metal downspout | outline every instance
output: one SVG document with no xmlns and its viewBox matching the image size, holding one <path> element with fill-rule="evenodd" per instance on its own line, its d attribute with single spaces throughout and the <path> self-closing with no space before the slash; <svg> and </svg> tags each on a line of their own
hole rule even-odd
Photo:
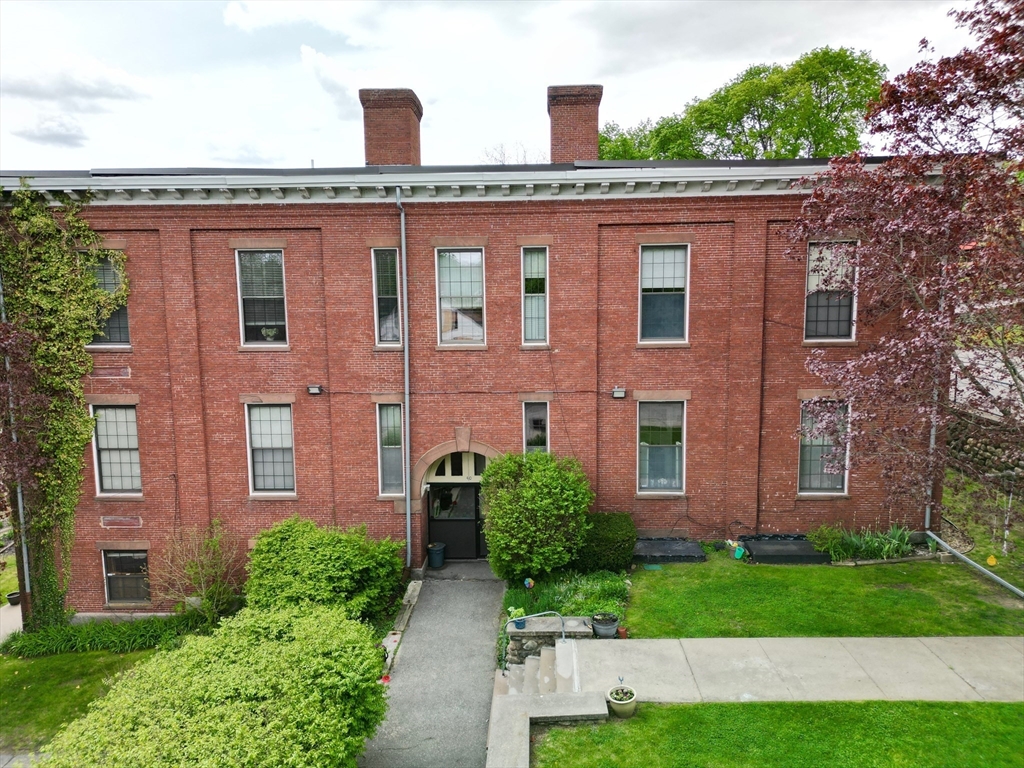
<svg viewBox="0 0 1024 768">
<path fill-rule="evenodd" d="M 27 546 L 24 501 L 21 482 L 15 484 L 15 488 L 18 509 L 22 556 L 24 584 L 26 593 L 31 594 L 31 588 L 29 562 Z M 8 401 L 10 413 L 12 442 L 18 442 L 15 426 L 14 403 L 13 391 L 10 385 L 9 377 L 10 373 L 10 361 L 9 356 L 5 354 L 4 359 L 5 372 L 8 377 Z M 6 323 L 7 321 L 3 289 L 2 273 L 0 273 L 0 322 Z"/>
<path fill-rule="evenodd" d="M 410 348 L 408 298 L 408 276 L 406 252 L 406 226 L 405 211 L 401 201 L 401 187 L 395 186 L 396 202 L 400 215 L 400 249 L 402 273 L 402 313 L 404 397 L 403 406 L 403 438 L 404 498 L 406 525 L 406 566 L 412 568 L 411 483 L 411 467 L 410 458 L 411 454 L 410 409 Z"/>
</svg>

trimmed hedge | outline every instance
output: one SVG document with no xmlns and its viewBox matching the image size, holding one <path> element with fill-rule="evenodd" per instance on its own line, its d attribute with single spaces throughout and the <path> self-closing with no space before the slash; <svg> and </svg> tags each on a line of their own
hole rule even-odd
<svg viewBox="0 0 1024 768">
<path fill-rule="evenodd" d="M 603 570 L 615 572 L 627 570 L 632 562 L 637 539 L 637 533 L 634 521 L 628 513 L 623 512 L 591 513 L 588 518 L 592 526 L 584 535 L 581 545 L 569 567 L 584 573 L 589 573 Z"/>
<path fill-rule="evenodd" d="M 488 464 L 481 479 L 481 490 L 488 509 L 484 530 L 488 548 L 488 559 L 495 574 L 504 579 L 517 579 L 525 576 L 538 577 L 567 564 L 575 554 L 589 524 L 587 511 L 594 497 L 580 463 L 574 458 L 557 458 L 550 453 L 533 452 L 526 454 L 508 454 Z"/>
<path fill-rule="evenodd" d="M 345 531 L 333 528 L 320 528 L 311 520 L 292 517 L 259 534 L 248 565 L 249 579 L 245 586 L 249 607 L 273 608 L 305 604 L 344 606 L 351 617 L 372 619 L 385 611 L 402 582 L 403 562 L 399 555 L 404 549 L 404 542 L 387 539 L 375 540 L 368 537 L 365 526 Z"/>
<path fill-rule="evenodd" d="M 31 633 L 15 632 L 0 645 L 0 653 L 22 657 L 35 657 L 72 652 L 100 651 L 104 650 L 116 653 L 126 653 L 156 647 L 168 648 L 175 646 L 181 636 L 210 629 L 206 618 L 196 610 L 165 617 L 151 617 L 137 620 L 118 622 L 102 619 L 79 624 L 47 627 Z"/>
<path fill-rule="evenodd" d="M 180 649 L 155 656 L 122 676 L 107 695 L 91 703 L 88 714 L 66 726 L 45 749 L 51 756 L 43 763 L 50 768 L 162 768 L 230 766 L 241 768 L 354 768 L 365 743 L 386 716 L 385 687 L 379 683 L 383 658 L 367 625 L 347 618 L 344 609 L 310 606 L 266 611 L 244 609 L 209 636 L 187 638 Z"/>
</svg>

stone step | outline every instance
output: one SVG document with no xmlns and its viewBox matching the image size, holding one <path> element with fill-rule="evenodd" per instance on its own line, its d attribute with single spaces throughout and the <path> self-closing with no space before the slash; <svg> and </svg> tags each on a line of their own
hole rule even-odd
<svg viewBox="0 0 1024 768">
<path fill-rule="evenodd" d="M 570 693 L 578 690 L 579 686 L 575 678 L 574 670 L 576 665 L 575 660 L 575 641 L 571 640 L 562 641 L 558 640 L 555 646 L 555 677 L 557 693 Z"/>
<path fill-rule="evenodd" d="M 523 693 L 528 695 L 539 694 L 539 680 L 540 656 L 530 656 L 526 658 L 524 666 L 524 680 Z"/>
<path fill-rule="evenodd" d="M 503 672 L 502 670 L 495 670 L 495 679 L 492 694 L 492 698 L 498 696 L 503 696 L 508 694 L 509 690 L 507 672 Z"/>
<path fill-rule="evenodd" d="M 514 664 L 508 666 L 507 675 L 508 680 L 507 689 L 508 695 L 516 695 L 524 693 L 525 675 L 525 668 L 523 664 Z"/>
<path fill-rule="evenodd" d="M 540 660 L 538 674 L 538 692 L 541 694 L 547 694 L 556 692 L 555 665 L 555 648 L 550 646 L 541 647 L 540 654 Z"/>
<path fill-rule="evenodd" d="M 562 722 L 589 720 L 607 720 L 608 711 L 603 694 L 595 692 L 555 695 L 537 695 L 510 697 L 499 697 L 492 702 L 488 738 L 487 768 L 529 768 L 530 746 L 529 723 Z"/>
</svg>

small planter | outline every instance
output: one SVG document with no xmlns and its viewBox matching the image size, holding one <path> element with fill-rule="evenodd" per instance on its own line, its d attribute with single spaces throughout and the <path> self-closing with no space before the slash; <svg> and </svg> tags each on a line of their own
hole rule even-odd
<svg viewBox="0 0 1024 768">
<path fill-rule="evenodd" d="M 617 634 L 619 639 L 628 639 L 628 631 L 626 627 L 622 626 L 618 626 L 617 630 Z"/>
<path fill-rule="evenodd" d="M 616 638 L 619 621 L 617 615 L 613 613 L 597 613 L 592 618 L 594 632 L 597 637 L 609 639 Z"/>
<path fill-rule="evenodd" d="M 6 595 L 7 602 L 12 606 L 18 606 L 20 603 L 20 591 L 15 591 L 7 594 Z"/>
<path fill-rule="evenodd" d="M 606 697 L 609 706 L 615 716 L 622 718 L 628 718 L 634 715 L 637 705 L 636 694 L 635 690 L 628 686 L 622 685 L 618 685 L 612 687 L 608 692 Z"/>
<path fill-rule="evenodd" d="M 526 623 L 526 618 L 517 618 L 512 621 L 515 629 L 521 630 L 525 629 Z"/>
</svg>

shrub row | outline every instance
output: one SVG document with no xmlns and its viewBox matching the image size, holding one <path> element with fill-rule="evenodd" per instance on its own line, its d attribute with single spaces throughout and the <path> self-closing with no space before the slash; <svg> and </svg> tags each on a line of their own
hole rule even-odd
<svg viewBox="0 0 1024 768">
<path fill-rule="evenodd" d="M 264 609 L 306 604 L 344 607 L 352 618 L 373 619 L 386 611 L 402 580 L 403 562 L 399 555 L 404 549 L 403 541 L 375 540 L 368 537 L 365 526 L 345 532 L 334 528 L 320 528 L 311 520 L 295 517 L 282 522 L 259 534 L 248 565 L 249 578 L 245 586 L 249 606 Z"/>
<path fill-rule="evenodd" d="M 637 539 L 635 523 L 630 515 L 624 512 L 593 513 L 588 516 L 590 527 L 584 534 L 578 550 L 570 566 L 574 570 L 587 573 L 598 571 L 623 571 L 629 568 L 632 561 Z"/>
<path fill-rule="evenodd" d="M 907 556 L 914 550 L 909 539 L 911 533 L 904 527 L 893 525 L 888 532 L 864 530 L 859 533 L 844 530 L 841 526 L 822 525 L 809 531 L 806 536 L 818 552 L 828 552 L 833 562 L 854 558 L 863 559 L 891 559 Z"/>
<path fill-rule="evenodd" d="M 154 647 L 173 647 L 182 635 L 203 631 L 209 627 L 204 616 L 195 610 L 166 617 L 153 617 L 132 621 L 119 622 L 100 620 L 79 624 L 47 627 L 31 633 L 15 632 L 0 645 L 0 653 L 24 657 L 36 657 L 62 653 L 106 650 L 115 653 L 126 653 Z"/>
<path fill-rule="evenodd" d="M 180 766 L 237 766 L 241 768 L 353 768 L 366 740 L 383 720 L 386 711 L 385 688 L 379 682 L 383 660 L 367 625 L 347 618 L 343 608 L 308 606 L 265 611 L 246 609 L 223 623 L 211 636 L 187 638 L 179 649 L 158 655 L 127 672 L 106 695 L 91 704 L 88 714 L 66 726 L 47 747 L 49 768 L 176 768 Z"/>
</svg>

